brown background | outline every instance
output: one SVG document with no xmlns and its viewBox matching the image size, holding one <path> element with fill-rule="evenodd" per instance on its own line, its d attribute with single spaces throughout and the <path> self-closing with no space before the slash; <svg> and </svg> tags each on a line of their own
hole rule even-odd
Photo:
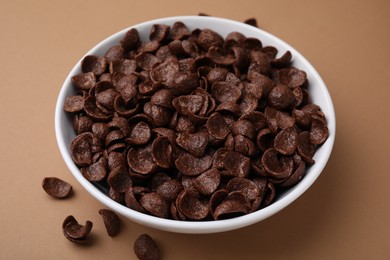
<svg viewBox="0 0 390 260">
<path fill-rule="evenodd" d="M 0 166 L 1 184 L 0 211 L 0 259 L 136 259 L 132 247 L 135 239 L 142 233 L 150 233 L 161 248 L 163 259 L 384 259 L 390 255 L 389 158 L 389 117 L 390 5 L 388 1 L 260 1 L 256 0 L 224 1 L 200 0 L 189 2 L 179 0 L 105 1 L 8 1 L 0 0 L 0 69 L 1 89 L 0 102 L 1 122 L 0 127 L 1 147 Z M 260 27 L 288 42 L 309 59 L 321 74 L 333 98 L 337 120 L 336 142 L 329 163 L 316 183 L 299 199 L 283 211 L 260 223 L 236 231 L 207 235 L 190 235 L 170 233 L 151 229 L 122 218 L 124 228 L 117 238 L 108 238 L 98 212 L 102 205 L 92 198 L 77 182 L 66 167 L 57 148 L 54 131 L 54 107 L 61 85 L 74 64 L 93 46 L 106 37 L 124 28 L 150 19 L 178 15 L 195 15 L 200 12 L 241 21 L 251 17 L 257 18 Z M 94 222 L 92 246 L 76 246 L 62 236 L 61 223 L 69 213 L 82 221 L 89 219 Z M 52 199 L 41 189 L 41 180 L 47 176 L 56 176 L 68 181 L 74 186 L 75 194 L 72 198 L 62 201 Z"/>
</svg>

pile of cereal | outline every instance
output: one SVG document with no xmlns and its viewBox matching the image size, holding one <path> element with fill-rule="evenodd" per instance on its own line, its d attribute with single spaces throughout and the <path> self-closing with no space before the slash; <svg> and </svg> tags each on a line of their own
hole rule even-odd
<svg viewBox="0 0 390 260">
<path fill-rule="evenodd" d="M 305 174 L 306 167 L 314 164 L 313 156 L 318 146 L 325 142 L 328 136 L 326 119 L 319 106 L 310 103 L 306 72 L 292 66 L 292 54 L 288 51 L 276 58 L 278 50 L 272 46 L 263 46 L 259 39 L 247 37 L 238 32 L 232 32 L 224 38 L 214 31 L 206 28 L 190 31 L 184 23 L 178 21 L 171 26 L 154 24 L 150 33 L 150 41 L 141 41 L 138 31 L 134 28 L 129 30 L 119 44 L 108 49 L 103 57 L 91 55 L 84 57 L 81 64 L 82 72 L 72 77 L 72 82 L 77 94 L 66 99 L 63 109 L 73 115 L 73 125 L 77 136 L 73 140 L 70 147 L 72 159 L 87 180 L 105 189 L 112 199 L 134 210 L 158 217 L 189 221 L 226 219 L 250 213 L 270 205 L 279 192 L 299 182 Z"/>
</svg>

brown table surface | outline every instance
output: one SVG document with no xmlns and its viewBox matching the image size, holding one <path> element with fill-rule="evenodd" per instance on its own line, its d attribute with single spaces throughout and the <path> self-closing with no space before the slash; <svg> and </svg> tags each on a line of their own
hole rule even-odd
<svg viewBox="0 0 390 260">
<path fill-rule="evenodd" d="M 390 127 L 389 121 L 390 1 L 262 1 L 254 0 L 232 1 L 212 1 L 200 0 L 188 2 L 176 0 L 154 1 L 147 0 L 139 1 L 18 1 L 0 1 L 0 76 L 1 82 L 0 109 L 1 116 L 0 133 L 1 140 L 0 173 L 1 177 L 0 218 L 0 259 L 136 259 L 132 244 L 140 234 L 147 233 L 155 238 L 165 259 L 384 259 L 390 255 L 389 197 L 390 177 L 389 167 Z M 64 79 L 77 61 L 93 46 L 106 37 L 124 28 L 150 19 L 180 15 L 196 15 L 200 12 L 241 21 L 255 16 L 260 27 L 288 42 L 309 59 L 322 76 L 333 98 L 337 120 L 336 142 L 329 162 L 319 179 L 303 196 L 281 212 L 262 222 L 235 231 L 205 235 L 178 234 L 151 229 L 122 218 L 123 229 L 119 236 L 112 238 L 107 236 L 98 211 L 103 206 L 85 191 L 68 170 L 58 150 L 54 132 L 54 111 L 56 100 Z M 62 220 L 71 213 L 82 221 L 89 219 L 94 222 L 92 246 L 78 246 L 65 239 L 61 230 Z M 41 188 L 41 180 L 47 176 L 57 176 L 71 183 L 76 191 L 72 198 L 61 201 L 50 198 Z"/>
</svg>

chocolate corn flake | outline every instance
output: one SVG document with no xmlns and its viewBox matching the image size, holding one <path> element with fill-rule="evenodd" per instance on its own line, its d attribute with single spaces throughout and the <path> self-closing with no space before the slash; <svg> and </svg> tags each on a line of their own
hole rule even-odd
<svg viewBox="0 0 390 260">
<path fill-rule="evenodd" d="M 174 40 L 181 40 L 189 36 L 190 35 L 190 31 L 189 30 L 185 24 L 179 21 L 174 23 L 171 29 L 171 38 Z"/>
<path fill-rule="evenodd" d="M 107 181 L 111 188 L 112 187 L 115 191 L 119 192 L 123 192 L 127 190 L 132 185 L 132 181 L 127 171 L 124 167 L 119 166 L 111 170 L 107 178 Z"/>
<path fill-rule="evenodd" d="M 280 85 L 275 86 L 270 92 L 268 96 L 268 104 L 273 107 L 280 110 L 291 108 L 294 106 L 295 102 L 296 102 L 295 97 L 292 91 L 288 86 L 283 84 L 278 84 Z"/>
<path fill-rule="evenodd" d="M 133 248 L 136 255 L 140 260 L 161 260 L 160 251 L 155 241 L 147 234 L 142 234 L 135 240 Z"/>
<path fill-rule="evenodd" d="M 328 129 L 325 121 L 320 117 L 316 115 L 313 115 L 311 119 L 310 141 L 310 142 L 316 145 L 323 144 L 321 143 L 325 142 L 329 135 Z"/>
<path fill-rule="evenodd" d="M 112 75 L 110 73 L 106 72 L 99 76 L 98 81 L 99 82 L 106 81 L 112 83 Z"/>
<path fill-rule="evenodd" d="M 212 158 L 210 155 L 206 155 L 200 158 L 198 158 L 188 153 L 183 153 L 175 162 L 176 167 L 182 174 L 190 176 L 195 176 L 200 174 L 207 170 L 211 167 L 212 163 Z"/>
<path fill-rule="evenodd" d="M 125 203 L 124 193 L 122 192 L 115 191 L 114 189 L 110 187 L 109 190 L 108 196 L 113 200 L 118 203 L 123 204 Z"/>
<path fill-rule="evenodd" d="M 142 207 L 146 210 L 151 214 L 155 216 L 163 218 L 167 218 L 168 214 L 169 206 L 168 202 L 160 195 L 156 192 L 149 192 L 151 193 L 147 193 L 141 197 L 139 201 Z"/>
<path fill-rule="evenodd" d="M 149 125 L 145 122 L 141 121 L 132 126 L 129 131 L 128 137 L 126 140 L 129 144 L 136 145 L 140 145 L 147 144 L 149 141 L 151 137 L 151 129 Z"/>
<path fill-rule="evenodd" d="M 243 22 L 249 25 L 251 25 L 255 27 L 259 27 L 258 26 L 256 18 L 251 18 L 247 19 Z"/>
<path fill-rule="evenodd" d="M 145 103 L 143 108 L 145 115 L 146 115 L 153 120 L 152 121 L 155 125 L 159 127 L 164 126 L 168 124 L 170 120 L 172 115 L 171 110 L 161 106 L 150 103 L 152 102 L 148 102 L 146 103 Z"/>
<path fill-rule="evenodd" d="M 161 62 L 159 58 L 158 58 L 152 54 L 145 52 L 140 52 L 135 58 L 135 59 L 137 66 L 145 70 L 149 71 L 154 67 Z"/>
<path fill-rule="evenodd" d="M 243 119 L 238 119 L 232 126 L 232 132 L 234 135 L 238 135 L 240 134 L 252 139 L 254 138 L 255 132 L 254 126 L 250 121 Z"/>
<path fill-rule="evenodd" d="M 66 98 L 64 106 L 64 110 L 67 112 L 80 112 L 83 110 L 84 106 L 84 99 L 82 96 L 78 95 L 74 96 L 70 96 Z"/>
<path fill-rule="evenodd" d="M 206 79 L 209 84 L 213 84 L 214 82 L 223 81 L 225 80 L 228 72 L 228 69 L 224 68 L 216 67 L 215 68 L 211 68 L 210 69 L 206 75 Z M 205 68 L 209 68 L 210 67 L 207 67 Z"/>
<path fill-rule="evenodd" d="M 133 28 L 126 33 L 124 37 L 121 41 L 120 43 L 125 52 L 128 52 L 138 47 L 140 43 L 140 39 L 139 34 L 137 29 Z"/>
<path fill-rule="evenodd" d="M 70 147 L 72 159 L 75 163 L 77 165 L 80 167 L 89 166 L 92 162 L 92 158 L 94 153 L 99 152 L 101 149 L 97 139 L 96 138 L 93 134 L 89 132 L 85 132 L 77 136 L 72 142 Z"/>
<path fill-rule="evenodd" d="M 229 113 L 237 115 L 241 114 L 241 109 L 240 105 L 234 102 L 232 102 L 226 101 L 228 102 L 224 102 L 218 105 L 215 110 L 217 112 L 222 112 L 220 113 L 227 112 L 231 112 Z"/>
<path fill-rule="evenodd" d="M 200 47 L 207 51 L 210 47 L 222 47 L 224 40 L 219 34 L 212 30 L 208 29 L 205 29 L 201 30 L 198 36 L 197 41 Z"/>
<path fill-rule="evenodd" d="M 243 135 L 239 134 L 239 135 L 234 136 L 233 140 L 234 142 L 234 150 L 240 153 L 245 156 L 251 157 L 255 155 L 256 151 L 256 147 L 253 141 L 247 137 Z"/>
<path fill-rule="evenodd" d="M 92 222 L 87 220 L 84 225 L 79 224 L 77 220 L 71 215 L 66 218 L 63 222 L 62 228 L 64 236 L 70 241 L 76 243 L 82 243 L 86 241 L 91 230 L 93 226 Z"/>
<path fill-rule="evenodd" d="M 71 194 L 72 190 L 72 186 L 68 183 L 56 177 L 47 177 L 43 179 L 42 184 L 42 188 L 44 189 L 46 193 L 53 197 L 60 199 L 66 198 L 67 197 Z"/>
<path fill-rule="evenodd" d="M 303 132 L 299 133 L 297 143 L 298 141 L 298 145 L 297 147 L 299 155 L 300 155 L 305 162 L 310 164 L 314 164 L 315 162 L 313 158 L 316 149 L 316 145 L 310 142 L 310 132 L 306 131 L 301 131 Z"/>
<path fill-rule="evenodd" d="M 184 189 L 178 196 L 176 200 L 177 209 L 187 218 L 191 220 L 201 220 L 205 218 L 206 218 L 209 213 L 209 211 L 208 202 L 206 201 L 201 200 L 200 194 L 195 190 L 188 189 Z"/>
<path fill-rule="evenodd" d="M 77 89 L 82 90 L 88 90 L 92 88 L 96 83 L 96 78 L 93 72 L 89 72 L 85 73 L 81 73 L 76 75 L 71 78 L 72 85 Z"/>
<path fill-rule="evenodd" d="M 245 90 L 243 91 L 242 92 L 241 101 L 239 105 L 240 105 L 240 114 L 246 114 L 255 111 L 258 106 L 258 100 L 256 96 L 251 92 Z"/>
<path fill-rule="evenodd" d="M 86 73 L 91 72 L 95 75 L 98 76 L 102 74 L 106 71 L 107 66 L 107 62 L 105 58 L 103 57 L 96 56 L 92 55 L 87 55 L 89 56 L 84 57 L 82 61 L 81 62 L 81 68 L 83 73 Z"/>
<path fill-rule="evenodd" d="M 160 184 L 157 188 L 156 191 L 165 201 L 171 202 L 175 200 L 180 192 L 184 189 L 182 183 L 175 179 L 168 179 Z"/>
<path fill-rule="evenodd" d="M 304 161 L 300 161 L 299 165 L 296 168 L 292 174 L 285 180 L 281 183 L 278 185 L 281 187 L 289 187 L 298 183 L 303 177 L 305 172 L 306 166 L 305 162 Z"/>
<path fill-rule="evenodd" d="M 293 162 L 291 157 L 280 156 L 276 150 L 277 149 L 271 148 L 264 152 L 264 153 L 262 157 L 262 163 L 268 174 L 272 177 L 279 178 L 277 179 L 282 179 L 287 177 L 292 174 L 293 168 Z"/>
<path fill-rule="evenodd" d="M 225 170 L 220 173 L 226 175 L 224 176 L 237 177 L 248 177 L 249 172 L 250 168 L 250 159 L 244 155 L 238 152 L 234 151 L 228 151 L 225 156 L 224 159 L 223 165 L 224 169 Z"/>
<path fill-rule="evenodd" d="M 151 29 L 150 36 L 151 37 L 149 37 L 151 41 L 156 41 L 160 42 L 164 40 L 168 35 L 170 31 L 170 27 L 166 25 L 158 24 L 154 24 Z"/>
<path fill-rule="evenodd" d="M 200 131 L 202 132 L 194 133 L 195 134 L 187 133 L 182 133 L 178 134 L 178 136 L 176 140 L 177 145 L 178 145 L 185 150 L 193 155 L 197 157 L 201 157 L 204 155 L 206 147 L 207 147 L 209 139 L 209 135 L 207 131 Z"/>
<path fill-rule="evenodd" d="M 135 190 L 132 186 L 125 191 L 124 196 L 125 204 L 127 207 L 142 213 L 147 213 L 147 212 L 144 207 L 140 204 L 139 199 L 139 194 L 135 194 L 134 191 Z"/>
<path fill-rule="evenodd" d="M 153 141 L 152 146 L 152 154 L 153 160 L 156 164 L 162 168 L 170 168 L 172 163 L 172 147 L 167 137 L 158 137 Z"/>
<path fill-rule="evenodd" d="M 165 85 L 168 86 L 168 84 L 172 83 L 174 80 L 175 75 L 179 72 L 179 63 L 177 58 L 173 56 L 167 56 L 164 61 L 155 67 L 153 69 L 150 73 L 150 77 L 153 82 L 160 82 Z"/>
<path fill-rule="evenodd" d="M 155 92 L 151 98 L 151 103 L 155 105 L 161 106 L 166 108 L 171 109 L 173 108 L 172 101 L 174 98 L 173 94 L 170 90 L 166 89 L 160 89 L 162 90 L 158 90 L 156 93 Z"/>
<path fill-rule="evenodd" d="M 271 65 L 276 68 L 283 68 L 288 67 L 291 63 L 292 55 L 290 51 L 286 51 L 282 56 L 278 58 L 271 61 Z"/>
<path fill-rule="evenodd" d="M 134 28 L 128 30 L 116 46 L 109 46 L 103 56 L 87 55 L 82 60 L 80 73 L 72 76 L 71 81 L 75 92 L 64 101 L 64 110 L 73 116 L 73 126 L 76 136 L 70 146 L 71 157 L 85 178 L 96 185 L 115 201 L 137 211 L 159 217 L 189 221 L 226 219 L 247 214 L 270 205 L 281 192 L 297 183 L 304 177 L 307 166 L 315 163 L 313 158 L 317 148 L 325 142 L 329 135 L 326 117 L 319 106 L 311 103 L 309 94 L 310 84 L 307 73 L 294 66 L 293 53 L 287 49 L 281 54 L 274 46 L 264 46 L 261 39 L 246 36 L 239 32 L 231 32 L 225 37 L 207 28 L 198 28 L 191 31 L 184 23 L 177 21 L 171 26 L 163 24 L 153 24 L 149 37 L 150 41 L 141 39 L 139 32 Z M 56 196 L 66 196 L 67 186 L 47 179 L 44 189 Z M 245 23 L 257 27 L 256 19 L 248 19 Z M 102 212 L 102 216 L 108 218 L 110 213 Z"/>
<path fill-rule="evenodd" d="M 96 90 L 98 89 L 95 89 L 96 105 L 101 111 L 107 114 L 112 114 L 114 111 L 114 103 L 115 99 L 118 95 L 118 92 L 112 88 L 113 89 L 102 90 L 104 91 L 98 92 Z M 112 85 L 109 82 L 105 81 L 101 82 L 98 83 L 104 83 Z"/>
<path fill-rule="evenodd" d="M 111 112 L 104 111 L 100 108 L 102 107 L 98 107 L 96 99 L 94 96 L 88 96 L 88 97 L 84 99 L 84 110 L 87 115 L 93 119 L 97 121 L 107 121 L 111 119 L 113 115 L 113 113 Z"/>
<path fill-rule="evenodd" d="M 136 71 L 137 67 L 137 63 L 135 60 L 125 59 L 116 59 L 118 60 L 114 60 L 109 63 L 109 68 L 110 74 L 114 74 L 115 72 L 122 73 L 126 75 L 130 75 Z"/>
<path fill-rule="evenodd" d="M 276 190 L 275 185 L 271 182 L 267 182 L 267 184 L 265 192 L 264 197 L 261 203 L 261 207 L 263 208 L 271 204 L 273 201 L 276 195 Z"/>
<path fill-rule="evenodd" d="M 108 147 L 112 144 L 114 143 L 123 141 L 125 137 L 124 133 L 120 130 L 112 130 L 114 131 L 110 131 L 106 136 L 105 141 L 105 146 Z"/>
<path fill-rule="evenodd" d="M 218 65 L 226 65 L 224 66 L 232 65 L 236 60 L 233 54 L 229 53 L 225 54 L 221 48 L 215 47 L 213 46 L 209 48 L 207 53 L 207 57 L 209 57 L 211 61 Z"/>
<path fill-rule="evenodd" d="M 241 92 L 240 88 L 236 86 L 233 83 L 224 81 L 219 81 L 221 82 L 217 82 L 212 85 L 211 93 L 212 97 L 216 99 L 217 101 L 221 103 L 226 102 L 237 102 L 241 96 Z"/>
<path fill-rule="evenodd" d="M 172 99 L 172 103 L 175 109 L 182 115 L 187 116 L 189 115 L 198 113 L 202 107 L 204 103 L 202 96 L 198 95 L 184 95 L 186 96 L 182 96 Z"/>
<path fill-rule="evenodd" d="M 127 156 L 127 161 L 130 168 L 134 171 L 141 174 L 149 174 L 154 173 L 157 169 L 157 164 L 154 162 L 152 152 L 153 148 L 152 144 L 136 149 L 132 148 L 128 151 Z"/>
<path fill-rule="evenodd" d="M 244 39 L 243 40 L 241 44 L 242 46 L 243 47 L 248 50 L 256 50 L 262 48 L 262 43 L 259 39 L 252 37 L 248 37 Z"/>
<path fill-rule="evenodd" d="M 200 175 L 196 177 L 193 183 L 194 183 L 194 187 L 203 195 L 210 195 L 214 193 L 217 189 L 220 183 L 221 176 L 218 170 L 214 168 L 211 169 L 204 172 Z"/>
<path fill-rule="evenodd" d="M 246 198 L 247 198 L 251 201 L 254 201 L 260 194 L 260 190 L 258 186 L 252 181 L 248 179 L 244 178 L 236 177 L 232 179 L 231 179 L 227 185 L 226 189 L 230 192 L 236 191 L 240 191 L 245 194 Z"/>
<path fill-rule="evenodd" d="M 107 50 L 107 51 L 104 56 L 107 62 L 109 62 L 109 63 L 113 61 L 120 60 L 124 58 L 124 50 L 122 46 L 116 45 L 111 47 Z"/>
<path fill-rule="evenodd" d="M 110 237 L 114 237 L 115 236 L 119 233 L 120 229 L 120 220 L 117 214 L 114 212 L 110 210 L 106 209 L 100 209 L 98 213 L 102 216 L 105 227 L 107 232 Z"/>
<path fill-rule="evenodd" d="M 225 139 L 230 132 L 231 130 L 225 120 L 223 116 L 219 113 L 214 113 L 214 114 L 210 116 L 208 120 L 207 119 L 206 127 L 210 135 L 214 138 L 222 140 Z"/>
<path fill-rule="evenodd" d="M 218 220 L 232 218 L 244 215 L 249 213 L 250 209 L 251 208 L 250 203 L 243 193 L 239 191 L 235 191 L 235 192 L 228 193 L 227 195 L 218 206 L 216 206 L 214 211 L 212 212 L 214 220 Z"/>
<path fill-rule="evenodd" d="M 154 40 L 153 41 L 147 42 L 141 42 L 137 50 L 138 53 L 146 52 L 150 53 L 154 52 L 159 49 L 159 47 L 160 45 L 158 41 Z"/>
<path fill-rule="evenodd" d="M 73 127 L 77 135 L 85 132 L 91 132 L 92 130 L 93 121 L 88 117 L 87 116 L 83 116 L 75 115 L 73 118 Z"/>
<path fill-rule="evenodd" d="M 295 151 L 297 147 L 298 140 L 298 133 L 295 127 L 289 127 L 280 131 L 275 137 L 274 142 L 274 146 L 277 151 L 282 154 L 289 155 L 293 154 Z"/>
<path fill-rule="evenodd" d="M 96 162 L 87 167 L 83 168 L 81 168 L 81 172 L 84 177 L 85 178 L 90 181 L 100 181 L 104 179 L 107 176 L 108 172 L 108 160 L 103 156 L 101 156 Z"/>
<path fill-rule="evenodd" d="M 179 133 L 194 133 L 196 132 L 196 128 L 195 124 L 191 121 L 189 117 L 185 116 L 179 116 L 178 115 L 176 123 L 173 122 L 175 121 L 171 121 L 172 125 L 171 126 Z"/>
<path fill-rule="evenodd" d="M 280 83 L 285 84 L 290 87 L 292 88 L 299 87 L 303 86 L 303 85 L 307 79 L 307 77 L 306 72 L 303 71 L 296 68 L 290 67 L 292 68 L 285 68 L 278 71 L 278 79 Z"/>
<path fill-rule="evenodd" d="M 124 170 L 127 166 L 126 157 L 124 153 L 120 152 L 113 151 L 109 153 L 108 154 L 108 167 L 110 171 L 118 167 L 124 168 Z"/>
</svg>

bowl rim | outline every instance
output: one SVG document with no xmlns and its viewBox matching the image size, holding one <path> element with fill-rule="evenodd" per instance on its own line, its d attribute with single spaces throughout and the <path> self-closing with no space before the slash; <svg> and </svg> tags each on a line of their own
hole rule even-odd
<svg viewBox="0 0 390 260">
<path fill-rule="evenodd" d="M 151 20 L 133 25 L 119 31 L 109 36 L 97 44 L 91 49 L 74 65 L 63 84 L 57 99 L 54 116 L 56 140 L 61 154 L 67 166 L 72 174 L 83 187 L 95 198 L 107 207 L 124 216 L 140 224 L 162 230 L 179 233 L 215 233 L 233 230 L 254 224 L 271 216 L 283 209 L 294 201 L 304 193 L 312 185 L 322 172 L 328 161 L 334 144 L 336 131 L 336 121 L 334 108 L 330 94 L 323 80 L 311 63 L 294 48 L 287 43 L 275 36 L 261 29 L 239 22 L 224 18 L 203 16 L 174 16 Z M 164 219 L 138 212 L 116 202 L 104 194 L 95 186 L 84 178 L 78 168 L 72 161 L 69 150 L 69 145 L 66 144 L 63 130 L 61 126 L 61 121 L 65 115 L 63 108 L 63 102 L 66 98 L 67 86 L 71 85 L 71 76 L 75 75 L 80 69 L 80 65 L 81 61 L 85 56 L 95 52 L 104 45 L 112 41 L 113 38 L 117 38 L 132 28 L 149 27 L 154 24 L 171 24 L 176 21 L 188 22 L 189 19 L 194 23 L 202 21 L 225 23 L 231 23 L 251 31 L 255 34 L 264 35 L 272 41 L 287 48 L 293 55 L 294 59 L 299 59 L 310 71 L 309 73 L 316 79 L 321 86 L 321 94 L 324 98 L 328 109 L 326 115 L 328 123 L 329 136 L 326 142 L 327 148 L 323 153 L 321 160 L 317 160 L 315 164 L 315 171 L 305 176 L 297 186 L 281 199 L 262 209 L 246 215 L 230 219 L 213 221 L 184 221 Z"/>
</svg>

